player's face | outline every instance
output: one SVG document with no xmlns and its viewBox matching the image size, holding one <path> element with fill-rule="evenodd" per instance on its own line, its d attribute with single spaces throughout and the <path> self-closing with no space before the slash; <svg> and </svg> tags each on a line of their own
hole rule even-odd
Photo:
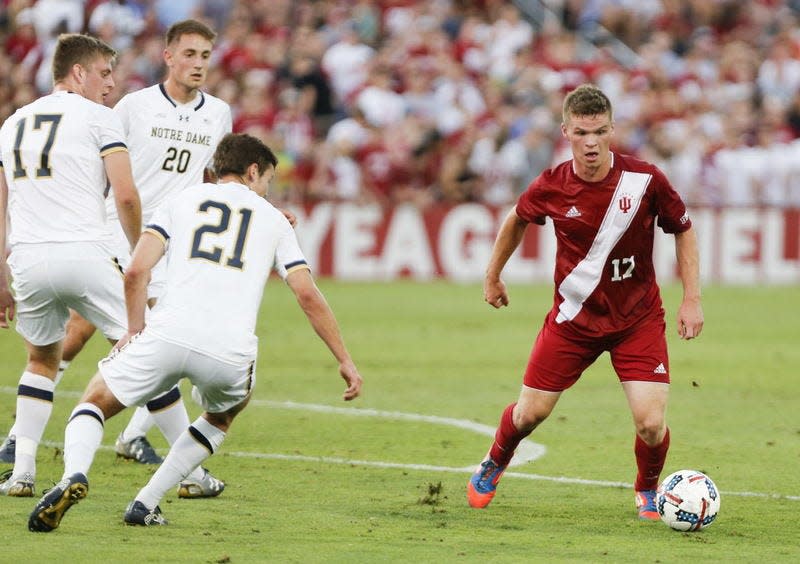
<svg viewBox="0 0 800 564">
<path fill-rule="evenodd" d="M 88 99 L 100 104 L 103 104 L 105 98 L 115 86 L 112 74 L 112 69 L 111 60 L 100 56 L 85 67 L 81 67 L 83 71 L 82 95 Z"/>
<path fill-rule="evenodd" d="M 263 175 L 261 175 L 254 186 L 254 190 L 259 196 L 264 197 L 268 194 L 270 185 L 275 173 L 275 168 L 270 165 L 266 170 Z"/>
<path fill-rule="evenodd" d="M 200 88 L 205 82 L 209 65 L 212 48 L 212 42 L 197 34 L 184 34 L 175 42 L 165 50 L 164 58 L 169 70 L 169 79 L 181 88 L 188 90 L 195 90 Z"/>
<path fill-rule="evenodd" d="M 579 176 L 583 176 L 582 171 L 592 177 L 607 170 L 610 165 L 610 144 L 614 126 L 608 113 L 595 115 L 579 116 L 571 115 L 568 121 L 562 124 L 562 134 L 570 143 L 575 166 Z"/>
</svg>

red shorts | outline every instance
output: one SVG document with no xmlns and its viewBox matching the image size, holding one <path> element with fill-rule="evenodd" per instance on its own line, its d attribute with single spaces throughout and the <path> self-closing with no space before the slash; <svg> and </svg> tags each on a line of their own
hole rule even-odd
<svg viewBox="0 0 800 564">
<path fill-rule="evenodd" d="M 589 366 L 605 351 L 610 351 L 612 364 L 620 381 L 641 381 L 669 383 L 669 369 L 664 320 L 660 316 L 645 320 L 622 332 L 608 336 L 591 338 L 564 334 L 548 317 L 534 344 L 524 376 L 524 385 L 539 390 L 559 392 L 571 387 L 579 378 L 585 369 Z"/>
</svg>

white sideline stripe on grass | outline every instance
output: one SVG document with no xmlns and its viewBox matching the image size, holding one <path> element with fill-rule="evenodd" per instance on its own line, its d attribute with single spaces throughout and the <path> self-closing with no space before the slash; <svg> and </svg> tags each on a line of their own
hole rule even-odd
<svg viewBox="0 0 800 564">
<path fill-rule="evenodd" d="M 495 429 L 489 426 L 465 420 L 459 419 L 408 413 L 300 403 L 290 401 L 280 402 L 268 400 L 252 400 L 251 405 L 275 408 L 291 409 L 356 416 L 365 416 L 401 420 L 419 421 L 456 427 L 493 437 Z M 258 459 L 295 461 L 370 467 L 470 474 L 475 471 L 473 467 L 460 468 L 434 465 L 414 464 L 348 459 L 336 457 L 244 452 L 221 452 L 223 456 Z M 541 475 L 517 472 L 505 472 L 504 477 L 603 487 L 632 489 L 633 484 L 621 482 Z M 791 500 L 800 502 L 800 496 L 757 492 L 738 492 L 721 490 L 721 494 L 733 496 Z M 528 444 L 524 446 L 534 458 L 527 459 L 526 462 L 541 457 L 546 451 L 544 446 L 526 440 Z M 58 391 L 59 396 L 80 397 L 82 392 L 65 391 Z M 63 448 L 63 443 L 44 441 L 40 444 L 53 448 Z M 0 387 L 0 392 L 8 394 L 16 394 L 17 388 Z M 114 451 L 114 446 L 100 446 L 101 450 Z M 516 466 L 520 451 L 509 466 Z"/>
<path fill-rule="evenodd" d="M 251 405 L 283 409 L 291 409 L 352 416 L 377 417 L 385 419 L 408 421 L 418 421 L 433 424 L 445 425 L 470 431 L 493 438 L 495 434 L 495 428 L 490 426 L 462 419 L 392 411 L 386 411 L 367 408 L 339 407 L 325 405 L 300 403 L 289 401 L 279 402 L 268 400 L 252 400 Z M 546 447 L 525 438 L 520 444 L 509 467 L 522 465 L 540 458 L 546 454 Z M 454 471 L 466 471 L 475 472 L 476 464 L 465 468 L 450 468 Z"/>
</svg>

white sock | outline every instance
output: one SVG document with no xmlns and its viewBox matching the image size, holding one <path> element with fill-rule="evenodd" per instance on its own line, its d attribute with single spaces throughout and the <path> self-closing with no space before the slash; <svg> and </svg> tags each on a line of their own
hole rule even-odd
<svg viewBox="0 0 800 564">
<path fill-rule="evenodd" d="M 151 510 L 157 506 L 168 490 L 174 487 L 182 480 L 188 476 L 191 469 L 197 469 L 201 463 L 217 450 L 224 440 L 225 433 L 204 419 L 200 417 L 177 438 L 166 457 L 148 483 L 137 495 L 135 499 L 143 503 L 147 508 Z"/>
<path fill-rule="evenodd" d="M 128 424 L 120 436 L 122 442 L 129 442 L 136 438 L 145 436 L 155 423 L 155 422 L 148 409 L 144 407 L 138 407 L 135 411 Z"/>
<path fill-rule="evenodd" d="M 70 365 L 70 361 L 61 360 L 59 366 L 54 382 L 57 387 L 63 377 L 65 372 Z"/>
<path fill-rule="evenodd" d="M 54 382 L 54 387 L 58 385 L 63 376 L 64 372 L 69 366 L 71 362 L 62 360 L 60 363 Z M 16 437 L 17 433 L 16 428 L 17 430 L 16 419 L 15 422 L 12 426 L 7 435 L 10 437 Z"/>
<path fill-rule="evenodd" d="M 64 449 L 64 479 L 77 472 L 87 475 L 93 461 L 94 456 L 101 443 L 104 429 L 104 416 L 99 407 L 90 403 L 80 403 L 73 410 L 65 430 Z"/>
<path fill-rule="evenodd" d="M 171 446 L 190 425 L 188 413 L 180 395 L 177 386 L 165 394 L 147 403 L 147 408 L 152 418 Z M 187 475 L 194 481 L 199 481 L 203 476 L 203 470 L 198 466 Z"/>
<path fill-rule="evenodd" d="M 53 381 L 46 377 L 25 371 L 20 378 L 16 406 L 16 420 L 13 428 L 16 439 L 16 446 L 14 475 L 29 473 L 34 476 L 36 471 L 36 452 L 53 407 L 53 393 L 55 386 Z"/>
</svg>

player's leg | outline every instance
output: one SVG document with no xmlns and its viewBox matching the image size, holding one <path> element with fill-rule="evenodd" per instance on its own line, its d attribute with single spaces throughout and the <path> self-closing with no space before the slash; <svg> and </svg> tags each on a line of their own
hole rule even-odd
<svg viewBox="0 0 800 564">
<path fill-rule="evenodd" d="M 669 448 L 670 436 L 666 421 L 666 413 L 669 391 L 669 367 L 663 319 L 655 319 L 641 324 L 627 337 L 611 350 L 612 363 L 621 381 L 631 412 L 635 428 L 634 452 L 637 466 L 637 474 L 634 485 L 636 504 L 640 518 L 647 520 L 659 519 L 655 504 L 655 493 Z"/>
<path fill-rule="evenodd" d="M 69 364 L 80 352 L 95 333 L 96 328 L 92 323 L 85 319 L 76 310 L 70 310 L 70 317 L 67 324 L 62 357 L 62 365 L 66 362 L 65 370 Z"/>
<path fill-rule="evenodd" d="M 53 404 L 54 381 L 57 371 L 62 348 L 61 340 L 48 345 L 35 345 L 26 340 L 28 355 L 26 367 L 19 381 L 16 405 L 17 418 L 14 426 L 15 440 L 15 458 L 13 470 L 0 485 L 0 495 L 20 497 L 33 497 L 36 471 L 36 455 L 42 435 L 52 412 Z"/>
<path fill-rule="evenodd" d="M 95 327 L 74 311 L 70 311 L 70 318 L 67 324 L 66 335 L 63 341 L 63 348 L 59 365 L 54 381 L 54 386 L 58 385 L 66 369 L 95 332 Z M 15 463 L 17 427 L 16 421 L 7 434 L 7 437 L 0 447 L 0 462 Z"/>
<path fill-rule="evenodd" d="M 226 433 L 235 414 L 246 405 L 246 400 L 237 411 L 232 410 L 222 414 L 213 414 L 206 412 L 189 426 L 172 445 L 166 457 L 148 483 L 129 505 L 124 516 L 124 521 L 131 525 L 155 525 L 166 524 L 166 521 L 161 514 L 159 504 L 167 491 L 181 483 L 191 470 L 200 468 L 203 462 L 218 450 L 224 440 Z"/>
<path fill-rule="evenodd" d="M 637 474 L 634 485 L 637 506 L 640 518 L 647 520 L 655 520 L 659 519 L 655 504 L 655 493 L 668 451 L 670 442 L 669 430 L 666 424 L 665 416 L 668 394 L 668 384 L 652 382 L 626 381 L 623 385 L 633 418 L 636 431 L 634 450 L 637 468 Z"/>
<path fill-rule="evenodd" d="M 54 383 L 62 350 L 65 324 L 68 318 L 68 311 L 60 301 L 57 288 L 61 279 L 59 265 L 52 260 L 53 249 L 22 246 L 11 254 L 8 263 L 17 304 L 17 331 L 25 339 L 27 352 L 27 364 L 19 382 L 15 422 L 3 447 L 3 462 L 15 463 L 14 476 L 30 473 L 32 478 L 35 474 L 35 452 L 45 426 L 52 410 Z M 7 480 L 0 487 L 0 494 L 13 494 L 12 480 Z M 16 454 L 20 447 L 24 450 L 22 464 L 16 465 Z M 22 495 L 33 495 L 23 488 Z"/>
<path fill-rule="evenodd" d="M 125 408 L 109 389 L 99 372 L 90 381 L 80 402 L 72 411 L 65 430 L 64 449 L 64 472 L 61 480 L 41 498 L 29 516 L 28 527 L 31 532 L 49 532 L 58 527 L 66 511 L 88 494 L 88 481 L 87 476 L 95 454 L 101 443 L 105 421 Z"/>
<path fill-rule="evenodd" d="M 525 372 L 524 383 L 517 402 L 507 406 L 502 415 L 490 450 L 467 484 L 467 496 L 470 507 L 485 508 L 494 497 L 499 479 L 510 462 L 519 443 L 549 416 L 556 404 L 562 391 L 574 384 L 584 369 L 594 361 L 602 350 L 592 342 L 576 343 L 565 338 L 545 324 L 537 337 Z"/>
<path fill-rule="evenodd" d="M 155 423 L 171 447 L 190 425 L 190 420 L 178 386 L 166 393 L 146 403 L 146 408 Z M 193 498 L 216 497 L 224 490 L 224 483 L 202 467 L 198 466 L 190 470 L 182 482 L 178 492 L 179 497 L 186 498 Z"/>
<path fill-rule="evenodd" d="M 249 401 L 254 383 L 253 365 L 234 367 L 228 364 L 201 358 L 201 354 L 195 356 L 196 363 L 190 379 L 197 387 L 197 392 L 206 411 L 185 430 L 172 445 L 164 461 L 147 484 L 129 505 L 124 516 L 125 522 L 132 525 L 160 525 L 166 523 L 160 511 L 159 503 L 169 489 L 176 486 L 193 468 L 197 468 L 220 447 L 233 420 L 244 408 Z"/>
<path fill-rule="evenodd" d="M 517 401 L 507 406 L 501 416 L 494 440 L 489 451 L 467 484 L 467 496 L 470 507 L 483 508 L 489 504 L 495 495 L 498 482 L 511 460 L 519 443 L 550 415 L 562 392 L 543 391 L 523 386 Z"/>
</svg>

